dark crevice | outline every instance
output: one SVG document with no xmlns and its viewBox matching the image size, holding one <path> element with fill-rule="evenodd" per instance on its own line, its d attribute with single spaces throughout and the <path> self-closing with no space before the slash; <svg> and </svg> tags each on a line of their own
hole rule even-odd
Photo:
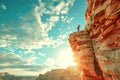
<svg viewBox="0 0 120 80">
<path fill-rule="evenodd" d="M 100 67 L 97 59 L 94 51 L 93 42 L 91 38 L 89 39 L 91 39 L 91 43 L 93 51 L 94 60 L 94 64 L 95 72 L 96 73 L 98 78 L 100 78 L 99 75 L 100 77 L 101 75 L 101 79 L 104 80 L 103 74 L 101 68 Z M 88 33 L 89 35 L 89 32 Z M 90 35 L 89 36 L 90 38 Z M 100 79 L 98 79 L 98 80 L 99 80 Z"/>
</svg>

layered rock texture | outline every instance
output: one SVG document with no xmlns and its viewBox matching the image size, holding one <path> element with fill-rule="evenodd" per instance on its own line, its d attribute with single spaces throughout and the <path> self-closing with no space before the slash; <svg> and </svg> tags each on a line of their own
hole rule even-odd
<svg viewBox="0 0 120 80">
<path fill-rule="evenodd" d="M 120 80 L 120 0 L 87 0 L 88 4 L 88 6 L 85 14 L 86 20 L 87 22 L 84 30 L 77 32 L 72 33 L 69 38 L 69 42 L 72 48 L 76 62 L 78 62 L 79 68 L 81 71 L 81 80 Z"/>
</svg>

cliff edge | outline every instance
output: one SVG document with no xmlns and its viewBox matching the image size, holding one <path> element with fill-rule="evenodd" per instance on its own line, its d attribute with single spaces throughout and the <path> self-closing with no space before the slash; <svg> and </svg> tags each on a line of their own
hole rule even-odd
<svg viewBox="0 0 120 80">
<path fill-rule="evenodd" d="M 74 55 L 76 62 L 78 62 L 79 69 L 81 70 L 81 80 L 120 80 L 120 4 L 120 0 L 87 0 L 88 4 L 88 6 L 85 14 L 86 20 L 87 22 L 84 30 L 70 34 L 69 41 L 71 47 L 74 53 Z"/>
</svg>

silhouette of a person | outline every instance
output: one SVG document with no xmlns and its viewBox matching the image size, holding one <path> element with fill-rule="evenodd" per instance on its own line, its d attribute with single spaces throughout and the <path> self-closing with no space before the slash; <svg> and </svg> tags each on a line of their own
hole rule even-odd
<svg viewBox="0 0 120 80">
<path fill-rule="evenodd" d="M 77 28 L 78 32 L 80 31 L 80 26 L 79 24 Z"/>
</svg>

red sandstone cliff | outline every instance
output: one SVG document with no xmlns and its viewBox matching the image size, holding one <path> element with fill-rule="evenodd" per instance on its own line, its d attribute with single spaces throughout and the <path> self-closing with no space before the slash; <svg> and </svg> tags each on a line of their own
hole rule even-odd
<svg viewBox="0 0 120 80">
<path fill-rule="evenodd" d="M 87 0 L 88 4 L 88 6 L 85 15 L 87 23 L 85 27 L 85 30 L 79 32 L 75 32 L 71 34 L 69 38 L 69 42 L 71 46 L 75 56 L 76 61 L 77 61 L 82 72 L 81 75 L 82 80 L 120 80 L 120 0 Z"/>
</svg>

